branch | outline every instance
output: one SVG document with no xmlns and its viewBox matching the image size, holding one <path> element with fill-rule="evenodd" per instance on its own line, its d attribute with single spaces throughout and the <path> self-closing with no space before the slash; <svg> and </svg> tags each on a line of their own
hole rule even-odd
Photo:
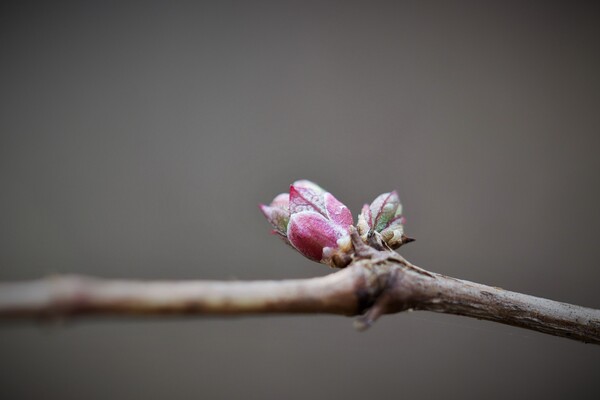
<svg viewBox="0 0 600 400">
<path fill-rule="evenodd" d="M 155 281 L 109 280 L 78 276 L 59 276 L 27 282 L 0 283 L 0 320 L 72 317 L 99 315 L 113 316 L 174 315 L 230 315 L 286 313 L 362 315 L 356 322 L 357 329 L 369 327 L 380 315 L 415 309 L 454 314 L 488 320 L 590 343 L 600 344 L 600 310 L 582 307 L 531 296 L 428 272 L 412 265 L 395 253 L 387 251 L 374 251 L 369 254 L 359 254 L 347 268 L 324 277 L 297 280 L 232 282 L 206 281 Z"/>
<path fill-rule="evenodd" d="M 272 281 L 153 281 L 111 280 L 80 276 L 56 276 L 29 282 L 11 283 L 0 283 L 0 318 L 4 319 L 67 316 L 103 315 L 125 315 L 129 316 L 170 314 L 225 315 L 276 313 L 325 313 L 351 315 L 355 313 L 354 288 L 356 269 L 348 269 L 324 277 L 308 279 Z"/>
</svg>

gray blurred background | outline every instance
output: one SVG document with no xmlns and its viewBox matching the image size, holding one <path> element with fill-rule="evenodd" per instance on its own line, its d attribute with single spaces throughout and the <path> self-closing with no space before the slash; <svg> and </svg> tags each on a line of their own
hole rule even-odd
<svg viewBox="0 0 600 400">
<path fill-rule="evenodd" d="M 0 280 L 30 279 L 60 273 L 82 273 L 111 278 L 178 279 L 273 279 L 312 277 L 332 273 L 327 267 L 308 261 L 269 234 L 269 226 L 257 208 L 300 178 L 316 180 L 356 212 L 381 192 L 398 189 L 405 208 L 408 234 L 418 239 L 401 252 L 414 263 L 437 272 L 567 302 L 600 308 L 598 227 L 600 223 L 600 9 L 597 2 L 344 2 L 22 2 L 4 2 L 0 6 Z M 367 333 L 354 332 L 350 319 L 332 316 L 102 320 L 0 327 L 0 397 L 4 399 L 233 399 L 490 398 L 597 398 L 600 348 L 501 325 L 458 317 L 421 312 L 384 317 Z"/>
</svg>

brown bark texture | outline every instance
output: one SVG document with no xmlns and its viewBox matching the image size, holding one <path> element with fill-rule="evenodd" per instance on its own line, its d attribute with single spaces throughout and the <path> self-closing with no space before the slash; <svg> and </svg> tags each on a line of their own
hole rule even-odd
<svg viewBox="0 0 600 400">
<path fill-rule="evenodd" d="M 123 316 L 132 317 L 166 315 L 244 315 L 301 313 L 306 314 L 335 314 L 349 316 L 359 316 L 354 323 L 359 330 L 369 327 L 379 316 L 409 310 L 424 310 L 472 317 L 506 324 L 589 343 L 600 344 L 600 310 L 588 308 L 522 294 L 429 272 L 413 265 L 394 252 L 372 250 L 358 251 L 351 264 L 340 271 L 326 276 L 309 279 L 270 281 L 157 281 L 111 280 L 80 276 L 56 276 L 33 281 L 0 283 L 0 321 L 40 320 L 95 316 Z"/>
</svg>

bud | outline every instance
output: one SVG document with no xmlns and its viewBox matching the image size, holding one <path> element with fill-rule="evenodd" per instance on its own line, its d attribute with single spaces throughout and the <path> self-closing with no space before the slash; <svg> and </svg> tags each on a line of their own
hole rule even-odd
<svg viewBox="0 0 600 400">
<path fill-rule="evenodd" d="M 346 266 L 350 260 L 349 254 L 352 248 L 349 234 L 349 230 L 353 223 L 353 219 L 349 209 L 332 195 L 314 183 L 306 180 L 300 180 L 291 185 L 289 195 L 278 195 L 269 206 L 261 205 L 261 209 L 278 234 L 282 235 L 286 241 L 302 254 L 312 260 L 332 266 L 341 268 Z"/>
<path fill-rule="evenodd" d="M 367 241 L 368 236 L 377 233 L 381 235 L 381 238 L 390 248 L 395 249 L 412 240 L 404 236 L 403 224 L 405 223 L 405 219 L 402 215 L 402 208 L 396 191 L 382 194 L 375 199 L 370 205 L 364 205 L 358 220 L 357 229 L 363 240 Z"/>
</svg>

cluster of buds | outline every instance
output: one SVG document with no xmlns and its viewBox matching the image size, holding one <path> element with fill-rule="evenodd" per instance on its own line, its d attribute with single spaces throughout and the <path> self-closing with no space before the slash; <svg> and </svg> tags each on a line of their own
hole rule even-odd
<svg viewBox="0 0 600 400">
<path fill-rule="evenodd" d="M 279 235 L 283 240 L 309 259 L 334 267 L 343 268 L 349 264 L 353 250 L 350 235 L 354 222 L 350 210 L 332 195 L 313 182 L 301 180 L 291 184 L 289 193 L 281 193 L 268 205 L 260 205 L 261 210 L 273 227 L 273 233 Z M 378 196 L 372 204 L 364 206 L 358 220 L 357 229 L 365 244 L 374 236 L 381 239 L 388 247 L 394 249 L 409 241 L 403 234 L 404 219 L 401 215 L 402 209 L 396 191 Z"/>
</svg>

